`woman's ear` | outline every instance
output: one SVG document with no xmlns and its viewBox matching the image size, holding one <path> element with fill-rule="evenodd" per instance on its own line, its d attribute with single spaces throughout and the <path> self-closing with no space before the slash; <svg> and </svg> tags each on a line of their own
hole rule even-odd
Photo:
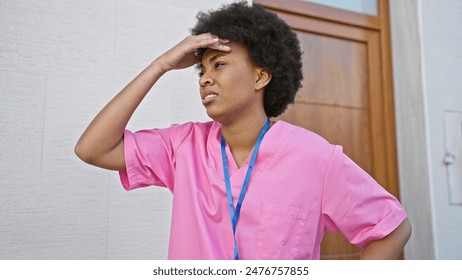
<svg viewBox="0 0 462 280">
<path fill-rule="evenodd" d="M 261 68 L 259 68 L 257 74 L 257 78 L 255 84 L 255 90 L 257 90 L 257 91 L 262 89 L 271 81 L 272 77 L 271 73 L 265 69 Z"/>
</svg>

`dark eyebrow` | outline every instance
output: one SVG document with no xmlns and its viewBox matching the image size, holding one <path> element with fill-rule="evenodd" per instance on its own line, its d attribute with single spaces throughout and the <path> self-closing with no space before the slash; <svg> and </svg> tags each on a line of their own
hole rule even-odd
<svg viewBox="0 0 462 280">
<path fill-rule="evenodd" d="M 218 53 L 214 55 L 208 59 L 208 62 L 211 63 L 217 59 L 218 58 L 222 56 L 226 56 L 226 54 L 222 52 L 218 52 Z M 198 70 L 202 69 L 203 68 L 203 64 L 202 63 L 198 63 L 196 66 Z"/>
<path fill-rule="evenodd" d="M 218 58 L 222 56 L 226 56 L 226 54 L 222 52 L 219 52 L 217 53 L 208 59 L 208 62 L 211 63 L 217 59 Z M 200 62 L 199 64 L 201 68 L 203 66 Z"/>
<path fill-rule="evenodd" d="M 213 61 L 222 56 L 225 56 L 225 54 L 221 52 L 220 52 L 216 54 L 210 58 L 209 57 L 209 61 L 208 59 L 209 63 L 213 62 Z"/>
</svg>

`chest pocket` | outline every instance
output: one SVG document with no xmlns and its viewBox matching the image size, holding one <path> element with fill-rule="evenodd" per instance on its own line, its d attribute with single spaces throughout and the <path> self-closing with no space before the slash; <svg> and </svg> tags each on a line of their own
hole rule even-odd
<svg viewBox="0 0 462 280">
<path fill-rule="evenodd" d="M 294 259 L 298 254 L 307 218 L 307 210 L 282 205 L 274 203 L 263 203 L 261 211 L 261 215 L 256 246 L 259 253 L 263 259 Z"/>
</svg>

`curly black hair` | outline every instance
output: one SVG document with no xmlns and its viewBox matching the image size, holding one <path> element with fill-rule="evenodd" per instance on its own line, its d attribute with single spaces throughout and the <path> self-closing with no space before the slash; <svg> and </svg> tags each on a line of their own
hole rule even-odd
<svg viewBox="0 0 462 280">
<path fill-rule="evenodd" d="M 264 98 L 264 109 L 268 117 L 277 117 L 285 111 L 288 105 L 294 103 L 295 96 L 301 85 L 301 81 L 303 77 L 301 53 L 299 41 L 296 35 L 286 23 L 274 13 L 267 11 L 260 5 L 249 6 L 245 0 L 224 5 L 219 10 L 211 10 L 207 12 L 199 12 L 196 17 L 198 22 L 191 30 L 191 35 L 198 35 L 204 33 L 210 33 L 224 39 L 239 43 L 245 46 L 252 61 L 272 74 L 272 79 L 265 89 Z M 197 55 L 202 56 L 206 49 L 199 49 Z"/>
</svg>

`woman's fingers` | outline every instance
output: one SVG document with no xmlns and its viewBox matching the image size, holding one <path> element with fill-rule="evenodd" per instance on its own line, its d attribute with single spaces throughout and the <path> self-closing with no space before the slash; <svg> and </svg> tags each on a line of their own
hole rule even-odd
<svg viewBox="0 0 462 280">
<path fill-rule="evenodd" d="M 225 45 L 230 42 L 230 40 L 221 38 L 209 33 L 204 33 L 206 34 L 202 34 L 195 36 L 191 36 L 197 38 L 196 45 L 194 50 L 196 50 L 202 48 L 210 48 L 221 51 L 228 52 L 231 50 L 229 46 Z"/>
<path fill-rule="evenodd" d="M 220 43 L 226 44 L 231 42 L 230 41 L 229 39 L 225 39 L 221 38 L 219 39 Z"/>
<path fill-rule="evenodd" d="M 220 51 L 227 52 L 231 51 L 230 47 L 225 45 L 231 41 L 227 39 L 222 39 L 212 34 L 208 33 L 198 35 L 194 36 L 189 36 L 158 58 L 156 62 L 160 63 L 161 67 L 165 72 L 174 69 L 181 69 L 189 67 L 199 62 L 200 62 L 200 57 L 197 56 L 197 49 L 209 48 L 214 49 Z"/>
</svg>

